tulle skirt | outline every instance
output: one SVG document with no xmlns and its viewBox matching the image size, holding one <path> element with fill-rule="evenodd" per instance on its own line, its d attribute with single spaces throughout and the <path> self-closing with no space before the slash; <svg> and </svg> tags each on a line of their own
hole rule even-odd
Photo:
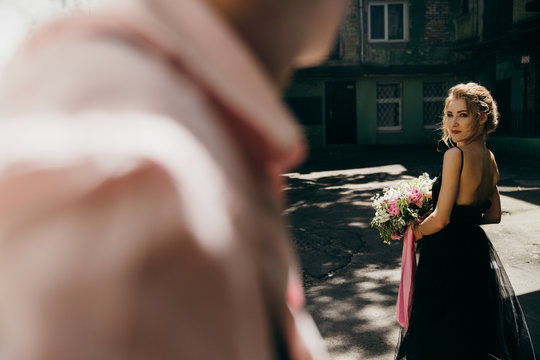
<svg viewBox="0 0 540 360">
<path fill-rule="evenodd" d="M 526 359 L 536 359 L 522 310 L 502 265 L 490 241 L 479 225 L 454 222 L 441 231 L 424 238 L 419 242 L 420 256 L 416 277 L 409 328 L 406 332 L 403 328 L 396 352 L 396 359 L 416 360 L 465 359 L 499 359 L 503 360 Z"/>
</svg>

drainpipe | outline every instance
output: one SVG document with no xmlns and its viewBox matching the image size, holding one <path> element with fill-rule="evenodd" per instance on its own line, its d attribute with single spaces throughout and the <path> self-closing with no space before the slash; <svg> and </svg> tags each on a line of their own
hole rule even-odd
<svg viewBox="0 0 540 360">
<path fill-rule="evenodd" d="M 364 64 L 364 39 L 365 35 L 364 28 L 364 3 L 363 5 L 364 0 L 358 0 L 359 7 L 360 27 L 360 64 Z"/>
</svg>

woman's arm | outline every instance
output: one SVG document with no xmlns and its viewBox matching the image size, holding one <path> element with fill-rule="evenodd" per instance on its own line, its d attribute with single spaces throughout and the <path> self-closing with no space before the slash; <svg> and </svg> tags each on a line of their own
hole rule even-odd
<svg viewBox="0 0 540 360">
<path fill-rule="evenodd" d="M 485 224 L 496 224 L 500 223 L 501 217 L 501 212 L 500 195 L 497 187 L 496 186 L 490 198 L 491 203 L 491 207 L 483 214 L 482 223 Z"/>
<path fill-rule="evenodd" d="M 500 196 L 498 188 L 496 185 L 499 179 L 499 173 L 496 161 L 494 155 L 490 152 L 492 162 L 491 164 L 494 169 L 494 176 L 493 183 L 495 184 L 493 192 L 489 199 L 492 205 L 483 215 L 482 222 L 484 224 L 496 224 L 500 223 L 501 217 L 501 209 Z"/>
<path fill-rule="evenodd" d="M 451 213 L 457 197 L 459 186 L 461 163 L 462 162 L 460 150 L 455 147 L 446 151 L 443 161 L 443 165 L 441 189 L 435 210 L 420 224 L 415 227 L 414 231 L 415 239 L 418 240 L 424 236 L 438 232 L 448 225 Z"/>
</svg>

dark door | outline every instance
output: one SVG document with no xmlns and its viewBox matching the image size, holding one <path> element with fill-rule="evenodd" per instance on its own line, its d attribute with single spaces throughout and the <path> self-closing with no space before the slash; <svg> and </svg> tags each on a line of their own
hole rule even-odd
<svg viewBox="0 0 540 360">
<path fill-rule="evenodd" d="M 349 81 L 326 82 L 325 102 L 326 110 L 326 145 L 349 144 L 356 144 L 356 93 L 355 82 Z"/>
</svg>

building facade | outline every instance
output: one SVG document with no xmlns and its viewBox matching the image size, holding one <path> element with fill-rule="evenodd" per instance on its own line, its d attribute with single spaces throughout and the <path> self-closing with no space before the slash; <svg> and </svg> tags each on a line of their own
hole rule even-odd
<svg viewBox="0 0 540 360">
<path fill-rule="evenodd" d="M 512 153 L 540 158 L 540 0 L 493 0 L 491 1 L 464 1 L 468 6 L 463 8 L 461 12 L 454 15 L 456 37 L 454 41 L 454 50 L 459 60 L 458 64 L 462 77 L 470 77 L 484 83 L 493 93 L 498 103 L 501 120 L 500 125 L 494 136 L 490 138 L 491 147 L 502 152 Z"/>
<path fill-rule="evenodd" d="M 498 5 L 486 0 L 359 0 L 351 1 L 334 50 L 329 59 L 321 66 L 297 72 L 286 94 L 286 99 L 304 125 L 311 147 L 354 145 L 427 144 L 440 138 L 438 128 L 441 119 L 444 99 L 450 86 L 463 81 L 476 81 L 491 89 L 500 104 L 503 115 L 499 137 L 538 136 L 531 130 L 539 125 L 538 112 L 538 28 L 540 12 L 535 11 L 536 1 L 516 0 L 497 0 Z M 504 3 L 504 13 L 500 10 Z"/>
</svg>

